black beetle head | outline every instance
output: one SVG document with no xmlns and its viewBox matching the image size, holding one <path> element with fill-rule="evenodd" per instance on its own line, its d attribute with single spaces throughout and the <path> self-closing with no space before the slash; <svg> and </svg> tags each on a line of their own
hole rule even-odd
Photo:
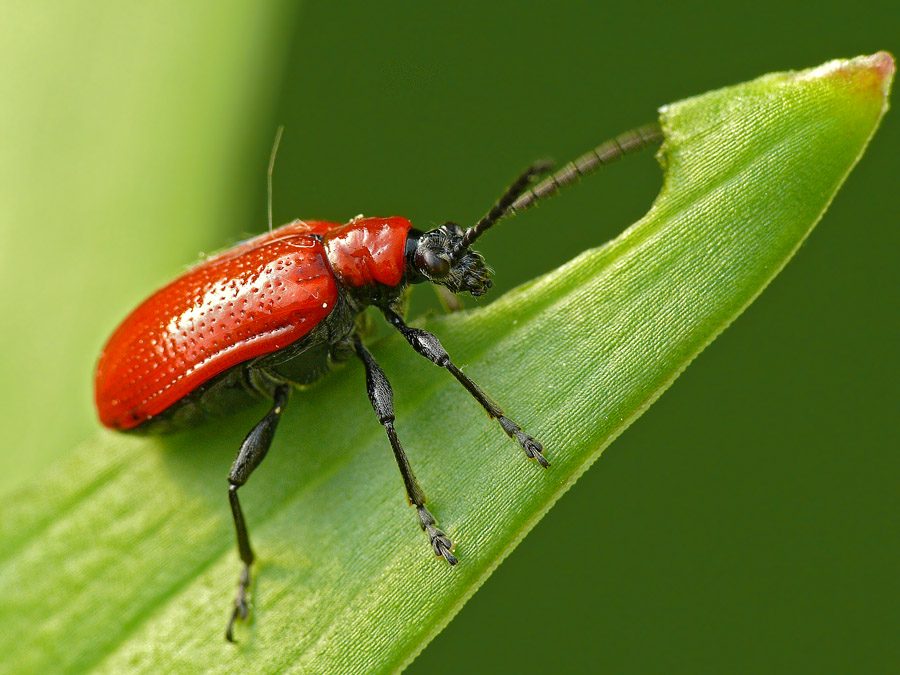
<svg viewBox="0 0 900 675">
<path fill-rule="evenodd" d="M 470 250 L 459 251 L 459 246 L 464 234 L 463 228 L 454 223 L 448 222 L 435 229 L 424 233 L 411 231 L 407 243 L 407 269 L 411 274 L 411 281 L 427 281 L 444 286 L 453 293 L 468 292 L 474 296 L 483 295 L 492 285 L 489 277 L 494 271 L 485 264 L 484 258 L 480 253 Z"/>
</svg>

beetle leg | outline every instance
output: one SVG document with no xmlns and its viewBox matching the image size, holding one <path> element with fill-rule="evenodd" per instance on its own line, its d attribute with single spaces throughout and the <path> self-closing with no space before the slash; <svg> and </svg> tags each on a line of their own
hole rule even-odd
<svg viewBox="0 0 900 675">
<path fill-rule="evenodd" d="M 408 326 L 398 314 L 388 309 L 383 309 L 386 319 L 395 326 L 417 352 L 437 365 L 448 370 L 482 406 L 491 418 L 496 418 L 506 434 L 517 441 L 529 459 L 536 460 L 544 469 L 550 466 L 549 461 L 544 457 L 542 444 L 530 435 L 522 431 L 521 427 L 506 416 L 501 408 L 473 381 L 460 370 L 450 359 L 448 354 L 435 335 L 426 330 Z"/>
<path fill-rule="evenodd" d="M 436 556 L 444 558 L 452 567 L 459 561 L 450 551 L 453 542 L 436 526 L 435 519 L 425 506 L 425 495 L 412 470 L 405 452 L 400 442 L 393 424 L 395 419 L 392 388 L 383 371 L 358 336 L 354 336 L 354 347 L 366 370 L 367 392 L 380 424 L 385 428 L 404 482 L 409 502 L 416 507 L 420 527 L 427 535 L 431 546 Z"/>
<path fill-rule="evenodd" d="M 248 591 L 250 584 L 250 567 L 255 557 L 250 544 L 248 532 L 237 494 L 238 489 L 246 483 L 252 473 L 264 459 L 271 445 L 279 421 L 290 392 L 289 385 L 282 384 L 275 388 L 273 406 L 263 419 L 254 427 L 244 440 L 228 476 L 229 488 L 228 494 L 236 530 L 238 551 L 243 564 L 233 608 L 226 630 L 226 640 L 233 642 L 233 625 L 238 618 L 245 620 L 249 614 Z"/>
</svg>

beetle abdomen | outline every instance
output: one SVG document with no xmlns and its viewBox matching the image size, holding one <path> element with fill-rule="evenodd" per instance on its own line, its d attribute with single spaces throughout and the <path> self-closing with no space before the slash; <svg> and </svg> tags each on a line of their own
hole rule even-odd
<svg viewBox="0 0 900 675">
<path fill-rule="evenodd" d="M 95 381 L 96 404 L 102 424 L 112 428 L 131 429 L 174 404 L 208 380 L 242 362 L 281 349 L 307 334 L 330 313 L 337 301 L 338 289 L 323 246 L 317 236 L 336 226 L 333 222 L 293 223 L 249 241 L 210 260 L 199 264 L 143 302 L 115 331 L 100 356 Z"/>
</svg>

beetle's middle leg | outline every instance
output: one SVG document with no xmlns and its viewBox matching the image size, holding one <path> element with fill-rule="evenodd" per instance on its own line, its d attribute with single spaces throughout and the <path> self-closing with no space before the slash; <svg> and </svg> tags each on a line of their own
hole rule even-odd
<svg viewBox="0 0 900 675">
<path fill-rule="evenodd" d="M 264 459 L 271 445 L 279 421 L 290 392 L 290 385 L 282 384 L 275 388 L 273 406 L 263 419 L 252 429 L 243 442 L 228 477 L 229 487 L 228 494 L 236 531 L 239 555 L 243 564 L 233 608 L 226 630 L 226 640 L 233 642 L 233 624 L 239 618 L 243 620 L 249 615 L 248 592 L 250 584 L 250 567 L 255 557 L 250 544 L 248 532 L 237 494 L 238 489 L 246 483 L 252 473 Z"/>
<path fill-rule="evenodd" d="M 404 482 L 409 502 L 416 507 L 420 527 L 426 532 L 435 555 L 444 558 L 450 565 L 454 565 L 459 561 L 450 551 L 453 542 L 436 526 L 436 521 L 425 505 L 425 495 L 412 470 L 405 452 L 400 442 L 393 424 L 395 419 L 392 388 L 383 371 L 358 336 L 354 336 L 354 349 L 365 366 L 368 395 L 379 421 L 385 429 Z"/>
</svg>

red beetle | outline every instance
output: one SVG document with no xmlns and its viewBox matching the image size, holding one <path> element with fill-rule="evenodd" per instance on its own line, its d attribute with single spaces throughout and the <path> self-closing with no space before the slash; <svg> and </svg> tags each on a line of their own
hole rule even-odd
<svg viewBox="0 0 900 675">
<path fill-rule="evenodd" d="M 250 569 L 254 557 L 237 492 L 267 453 L 293 386 L 311 383 L 354 354 L 364 363 L 369 399 L 388 436 L 412 506 L 435 554 L 455 566 L 451 541 L 437 526 L 395 431 L 392 389 L 385 375 L 361 340 L 358 320 L 365 307 L 375 305 L 419 354 L 449 371 L 530 458 L 547 467 L 541 443 L 528 434 L 455 365 L 433 333 L 406 325 L 402 315 L 402 298 L 408 285 L 428 281 L 456 293 L 484 294 L 490 287 L 490 268 L 470 245 L 499 219 L 526 208 L 597 168 L 661 140 L 660 127 L 651 125 L 618 136 L 532 186 L 534 178 L 551 170 L 549 162 L 536 162 L 521 175 L 482 220 L 467 230 L 449 222 L 425 233 L 414 229 L 406 218 L 357 218 L 344 225 L 325 221 L 293 222 L 243 243 L 197 265 L 141 303 L 114 332 L 100 355 L 95 378 L 95 398 L 100 420 L 105 426 L 122 431 L 163 433 L 193 426 L 260 398 L 273 401 L 271 409 L 244 439 L 228 477 L 228 492 L 243 569 L 225 636 L 231 641 L 234 620 L 247 618 Z"/>
</svg>

